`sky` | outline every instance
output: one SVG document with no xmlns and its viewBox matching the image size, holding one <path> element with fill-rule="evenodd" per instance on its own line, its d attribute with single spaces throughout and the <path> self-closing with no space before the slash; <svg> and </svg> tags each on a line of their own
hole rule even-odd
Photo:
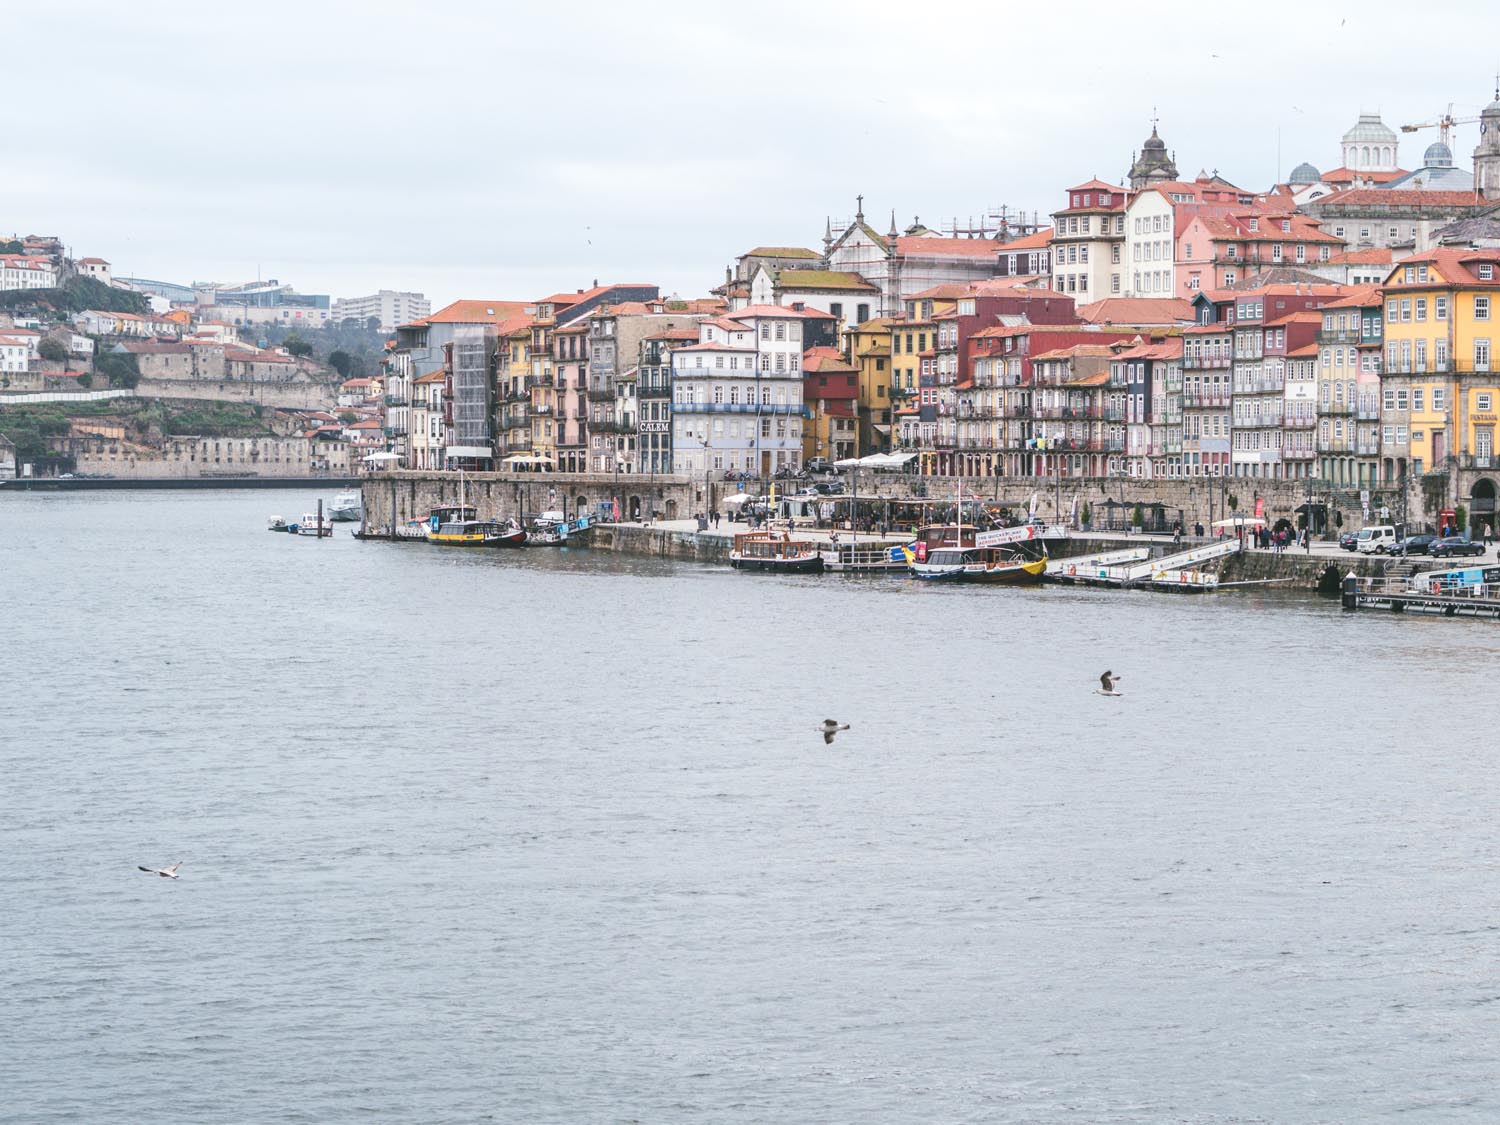
<svg viewBox="0 0 1500 1125">
<path fill-rule="evenodd" d="M 876 229 L 920 219 L 934 229 L 999 206 L 1045 213 L 1061 204 L 1063 189 L 1094 176 L 1119 183 L 1156 115 L 1184 178 L 1212 169 L 1246 189 L 1262 190 L 1304 159 L 1325 170 L 1340 163 L 1339 138 L 1363 110 L 1378 110 L 1390 127 L 1476 113 L 1491 98 L 1500 58 L 1490 0 L 1260 5 L 1254 20 L 1191 17 L 1191 8 L 1077 0 L 1071 5 L 756 0 L 754 5 L 469 2 L 465 0 L 126 4 L 54 0 L 6 13 L 6 38 L 54 58 L 36 95 L 0 98 L 0 126 L 12 152 L 0 164 L 0 233 L 59 234 L 76 255 L 108 258 L 116 273 L 182 282 L 277 278 L 303 292 L 355 297 L 381 288 L 424 291 L 437 306 L 460 297 L 525 300 L 601 282 L 656 282 L 667 295 L 704 296 L 738 255 L 757 245 L 820 246 L 826 217 L 850 219 L 859 193 Z M 1402 136 L 1402 167 L 1415 167 L 1436 129 Z M 1456 129 L 1457 162 L 1467 169 L 1478 126 Z"/>
</svg>

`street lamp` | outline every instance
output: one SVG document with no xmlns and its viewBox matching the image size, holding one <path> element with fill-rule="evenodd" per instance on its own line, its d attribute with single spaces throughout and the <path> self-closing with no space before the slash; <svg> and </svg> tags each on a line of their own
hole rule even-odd
<svg viewBox="0 0 1500 1125">
<path fill-rule="evenodd" d="M 703 450 L 704 464 L 704 474 L 705 486 L 702 512 L 703 518 L 707 519 L 710 507 L 710 473 L 708 452 L 710 443 L 707 437 L 699 438 L 699 443 Z"/>
</svg>

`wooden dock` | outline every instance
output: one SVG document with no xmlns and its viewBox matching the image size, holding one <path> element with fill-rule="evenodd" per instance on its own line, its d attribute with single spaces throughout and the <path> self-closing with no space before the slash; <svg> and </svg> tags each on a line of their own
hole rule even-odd
<svg viewBox="0 0 1500 1125">
<path fill-rule="evenodd" d="M 1500 568 L 1492 566 L 1471 568 L 1432 576 L 1433 580 L 1423 583 L 1404 578 L 1379 577 L 1363 578 L 1351 574 L 1344 578 L 1341 589 L 1341 604 L 1345 610 L 1378 609 L 1394 612 L 1413 612 L 1451 616 L 1500 618 Z M 1472 576 L 1477 580 L 1445 580 L 1449 575 Z"/>
</svg>

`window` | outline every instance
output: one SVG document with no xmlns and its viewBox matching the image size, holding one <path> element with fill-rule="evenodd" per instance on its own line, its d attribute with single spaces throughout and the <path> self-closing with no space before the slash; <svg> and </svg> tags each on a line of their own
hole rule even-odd
<svg viewBox="0 0 1500 1125">
<path fill-rule="evenodd" d="M 1490 281 L 1494 279 L 1494 268 L 1492 264 L 1484 263 L 1477 266 L 1477 275 L 1480 280 Z"/>
<path fill-rule="evenodd" d="M 1418 322 L 1425 322 L 1427 318 L 1427 298 L 1417 298 L 1415 301 L 1415 320 Z"/>
<path fill-rule="evenodd" d="M 1258 218 L 1254 217 L 1250 217 L 1248 225 L 1250 231 L 1258 231 Z"/>
<path fill-rule="evenodd" d="M 1397 323 L 1398 319 L 1398 303 L 1394 298 L 1387 301 L 1387 323 Z"/>
<path fill-rule="evenodd" d="M 834 318 L 841 320 L 843 319 L 843 307 L 841 303 L 837 302 L 832 302 L 829 307 L 829 311 Z"/>
<path fill-rule="evenodd" d="M 1492 410 L 1492 397 L 1491 393 L 1485 392 L 1480 392 L 1476 394 L 1476 412 L 1487 413 Z"/>
<path fill-rule="evenodd" d="M 1445 296 L 1436 296 L 1434 299 L 1434 319 L 1438 321 L 1447 321 L 1448 298 Z"/>
<path fill-rule="evenodd" d="M 1477 295 L 1473 298 L 1474 304 L 1474 319 L 1478 321 L 1490 319 L 1490 297 L 1487 295 Z"/>
<path fill-rule="evenodd" d="M 1434 411 L 1444 411 L 1446 408 L 1446 401 L 1445 388 L 1439 386 L 1432 388 L 1432 407 Z"/>
<path fill-rule="evenodd" d="M 1486 371 L 1490 371 L 1490 339 L 1476 339 L 1474 343 L 1474 371 Z"/>
<path fill-rule="evenodd" d="M 1411 403 L 1413 411 L 1421 411 L 1425 409 L 1424 402 L 1424 388 L 1420 387 L 1414 387 L 1411 393 Z"/>
<path fill-rule="evenodd" d="M 1396 410 L 1405 412 L 1408 408 L 1408 391 L 1404 388 L 1398 388 L 1396 392 Z"/>
</svg>

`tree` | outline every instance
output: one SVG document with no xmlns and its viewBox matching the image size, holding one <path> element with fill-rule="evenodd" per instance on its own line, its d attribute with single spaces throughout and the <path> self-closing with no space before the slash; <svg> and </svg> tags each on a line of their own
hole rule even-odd
<svg viewBox="0 0 1500 1125">
<path fill-rule="evenodd" d="M 339 413 L 338 417 L 345 425 L 351 425 L 358 421 L 358 415 L 352 411 L 347 410 Z"/>
<path fill-rule="evenodd" d="M 1144 512 L 1141 504 L 1137 503 L 1132 511 L 1131 520 L 1132 524 L 1138 528 L 1142 526 L 1144 522 Z"/>
<path fill-rule="evenodd" d="M 281 346 L 291 355 L 298 357 L 310 357 L 313 353 L 313 347 L 297 333 L 291 333 L 282 340 Z"/>
<path fill-rule="evenodd" d="M 38 346 L 38 354 L 42 359 L 54 362 L 66 362 L 68 358 L 68 349 L 59 341 L 50 337 L 42 340 Z"/>
<path fill-rule="evenodd" d="M 349 353 L 341 348 L 328 353 L 327 362 L 338 371 L 341 378 L 347 379 L 350 375 L 353 359 Z"/>
<path fill-rule="evenodd" d="M 1091 526 L 1092 512 L 1091 505 L 1086 501 L 1082 506 L 1080 514 L 1082 526 L 1087 529 Z"/>
<path fill-rule="evenodd" d="M 79 375 L 77 381 L 79 386 L 86 388 L 92 387 L 92 375 L 86 372 Z"/>
<path fill-rule="evenodd" d="M 1463 534 L 1467 530 L 1468 524 L 1468 512 L 1465 506 L 1460 504 L 1455 508 L 1454 525 L 1454 531 L 1459 534 Z"/>
<path fill-rule="evenodd" d="M 136 387 L 140 378 L 140 374 L 136 356 L 130 353 L 109 351 L 97 353 L 95 363 L 95 371 L 107 379 L 110 387 L 132 389 Z"/>
</svg>

